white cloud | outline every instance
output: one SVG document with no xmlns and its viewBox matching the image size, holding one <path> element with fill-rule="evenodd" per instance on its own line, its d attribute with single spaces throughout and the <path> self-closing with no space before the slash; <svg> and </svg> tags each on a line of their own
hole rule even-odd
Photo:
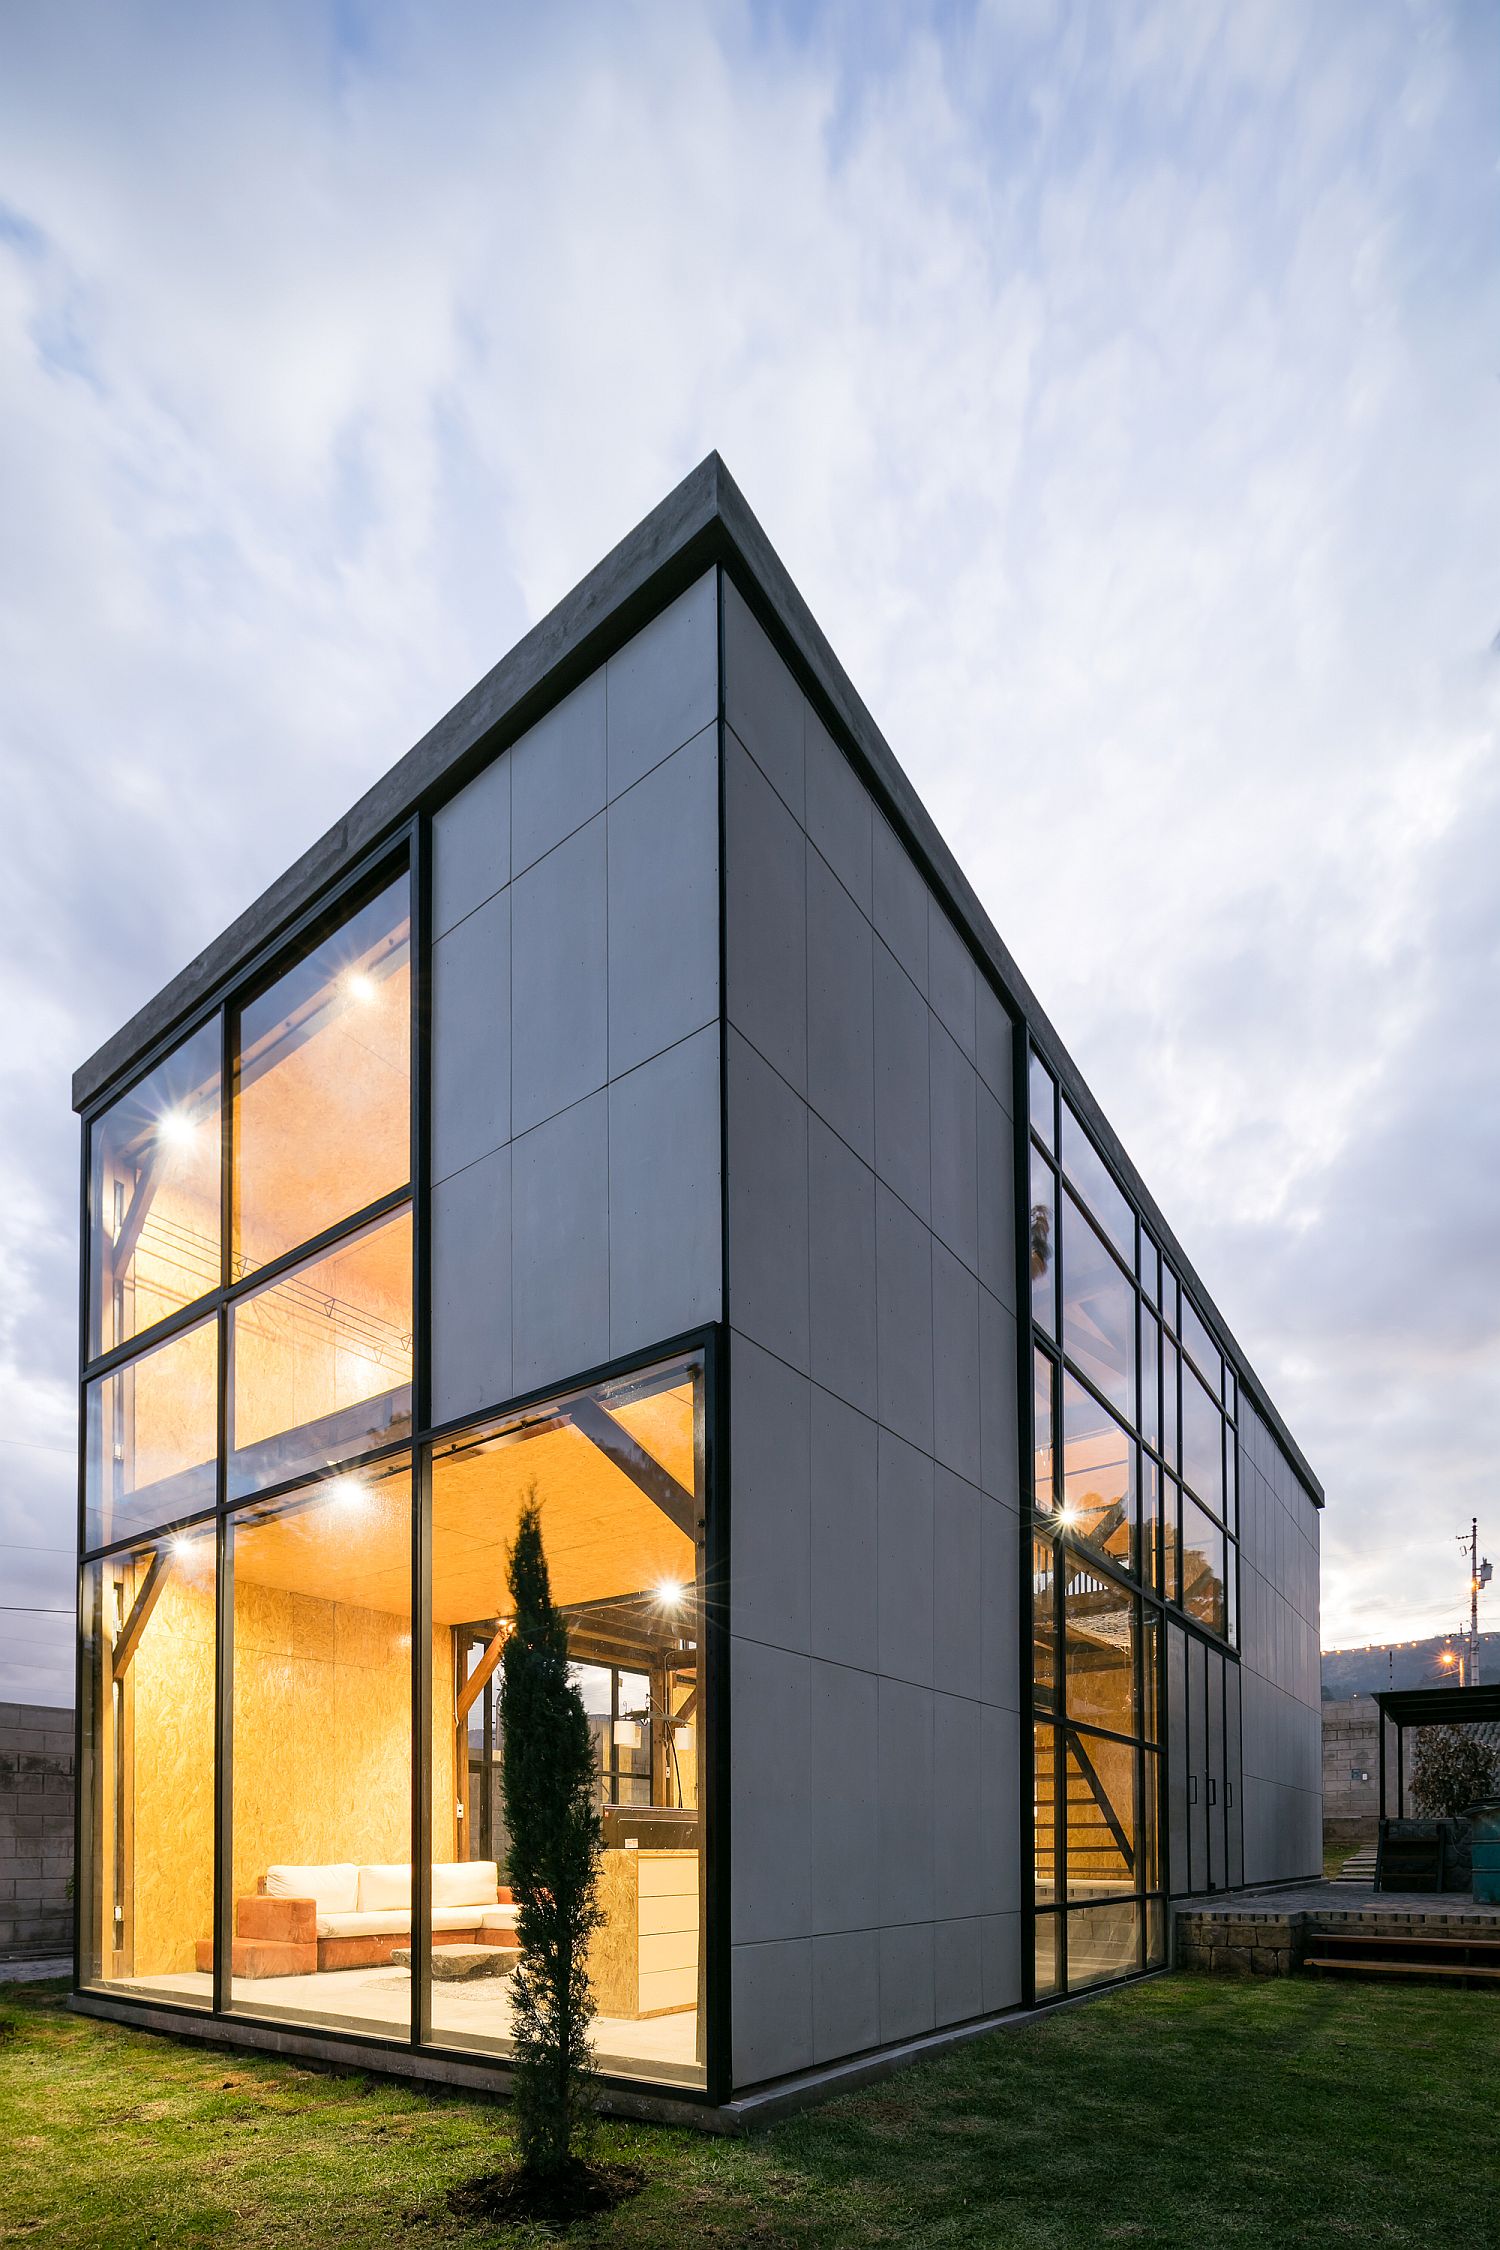
<svg viewBox="0 0 1500 2250">
<path fill-rule="evenodd" d="M 1496 438 L 1493 133 L 1484 98 L 1496 27 L 1457 5 L 1148 5 L 754 15 L 742 8 L 173 8 L 133 2 L 11 13 L 0 89 L 0 440 L 8 505 L 0 552 L 9 853 L 4 1116 L 8 1170 L 0 1365 L 21 1436 L 66 1425 L 73 1340 L 71 1066 L 279 871 L 707 448 L 719 446 L 1327 1482 L 1325 1622 L 1339 1639 L 1446 1623 L 1458 1590 L 1447 1532 L 1489 1493 L 1484 1432 L 1496 1410 L 1495 904 Z M 61 1455 L 0 1454 L 1 1538 L 55 1534 L 71 1503 Z"/>
</svg>

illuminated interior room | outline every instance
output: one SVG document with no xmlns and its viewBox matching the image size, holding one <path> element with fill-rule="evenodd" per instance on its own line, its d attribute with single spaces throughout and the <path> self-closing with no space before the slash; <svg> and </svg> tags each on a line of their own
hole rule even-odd
<svg viewBox="0 0 1500 2250">
<path fill-rule="evenodd" d="M 504 2091 L 521 1936 L 508 1870 L 501 1690 L 515 1527 L 531 1495 L 596 1757 L 599 1922 L 588 1952 L 593 2047 L 604 2105 L 732 2125 L 1013 2016 L 1160 1969 L 1179 1899 L 1306 1878 L 1319 1867 L 1318 1530 L 1322 1491 L 1245 1354 L 717 457 L 711 457 L 341 820 L 82 1067 L 78 1835 L 75 2008 L 158 2030 Z"/>
</svg>

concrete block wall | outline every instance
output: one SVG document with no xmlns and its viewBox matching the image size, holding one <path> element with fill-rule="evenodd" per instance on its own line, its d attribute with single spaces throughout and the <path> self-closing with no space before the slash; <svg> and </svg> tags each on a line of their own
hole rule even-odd
<svg viewBox="0 0 1500 2250">
<path fill-rule="evenodd" d="M 0 1960 L 70 1955 L 72 1946 L 72 1910 L 68 1895 L 73 1855 L 74 1714 L 70 1709 L 0 1702 Z"/>
<path fill-rule="evenodd" d="M 1379 1711 L 1371 1695 L 1356 1696 L 1344 1699 L 1322 1701 L 1320 1714 L 1322 1751 L 1322 1821 L 1324 1838 L 1331 1843 L 1352 1843 L 1374 1838 L 1378 1829 L 1380 1792 L 1379 1757 Z M 1393 1729 L 1386 1749 L 1390 1810 L 1395 1811 L 1396 1767 Z"/>
<path fill-rule="evenodd" d="M 432 1111 L 433 1415 L 441 1423 L 571 1375 L 719 1317 L 721 1248 L 719 1059 L 718 658 L 716 573 L 710 571 L 439 811 L 433 823 Z"/>
<path fill-rule="evenodd" d="M 726 583 L 724 639 L 728 1276 L 732 1401 L 731 1910 L 734 2083 L 741 2087 L 1016 2003 L 1021 1996 L 1018 1801 L 1018 1523 L 1010 1022 L 920 874 L 732 585 Z"/>
<path fill-rule="evenodd" d="M 1245 1882 L 1251 1884 L 1317 1875 L 1322 1865 L 1322 1731 L 1319 1638 L 1319 1512 L 1271 1429 L 1242 1388 L 1239 1415 L 1240 1609 L 1242 1672 L 1242 1737 Z"/>
</svg>

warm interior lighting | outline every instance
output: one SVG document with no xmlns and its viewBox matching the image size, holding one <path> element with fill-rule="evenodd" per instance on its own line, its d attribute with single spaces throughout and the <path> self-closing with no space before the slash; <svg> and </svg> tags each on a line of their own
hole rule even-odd
<svg viewBox="0 0 1500 2250">
<path fill-rule="evenodd" d="M 363 1506 L 368 1498 L 368 1488 L 358 1476 L 346 1474 L 332 1479 L 327 1487 L 327 1497 L 339 1508 L 346 1510 Z"/>
<path fill-rule="evenodd" d="M 169 1544 L 171 1555 L 179 1562 L 187 1561 L 194 1556 L 196 1549 L 196 1541 L 187 1534 L 178 1534 L 172 1538 Z"/>
<path fill-rule="evenodd" d="M 179 1109 L 169 1109 L 157 1120 L 155 1131 L 157 1140 L 170 1147 L 184 1147 L 192 1142 L 196 1129 L 194 1121 Z"/>
<path fill-rule="evenodd" d="M 343 988 L 347 998 L 361 1005 L 371 1005 L 377 997 L 378 988 L 374 979 L 362 972 L 350 971 L 343 978 Z"/>
<path fill-rule="evenodd" d="M 683 1606 L 686 1589 L 682 1584 L 671 1579 L 662 1579 L 655 1585 L 654 1594 L 658 1606 L 667 1611 L 677 1611 Z"/>
</svg>

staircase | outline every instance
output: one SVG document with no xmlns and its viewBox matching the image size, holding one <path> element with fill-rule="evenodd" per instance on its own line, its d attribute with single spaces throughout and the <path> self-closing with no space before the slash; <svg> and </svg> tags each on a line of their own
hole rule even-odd
<svg viewBox="0 0 1500 2250">
<path fill-rule="evenodd" d="M 1375 1979 L 1396 1978 L 1454 1982 L 1473 1987 L 1500 1985 L 1500 1926 L 1492 1922 L 1472 1935 L 1406 1933 L 1385 1935 L 1374 1931 L 1312 1929 L 1308 1934 L 1303 1970 L 1314 1975 L 1340 1975 Z"/>
<path fill-rule="evenodd" d="M 1358 1848 L 1331 1880 L 1338 1884 L 1373 1886 L 1376 1874 L 1377 1846 L 1373 1841 Z"/>
<path fill-rule="evenodd" d="M 1119 1834 L 1105 1793 L 1090 1773 L 1086 1748 L 1080 1758 L 1070 1753 L 1066 1759 L 1066 1844 L 1068 1881 L 1075 1899 L 1096 1889 L 1102 1898 L 1134 1887 L 1134 1856 L 1127 1839 Z M 1059 1895 L 1055 1847 L 1056 1762 L 1053 1731 L 1048 1730 L 1036 1744 L 1035 1791 L 1035 1880 L 1038 1899 Z"/>
</svg>

